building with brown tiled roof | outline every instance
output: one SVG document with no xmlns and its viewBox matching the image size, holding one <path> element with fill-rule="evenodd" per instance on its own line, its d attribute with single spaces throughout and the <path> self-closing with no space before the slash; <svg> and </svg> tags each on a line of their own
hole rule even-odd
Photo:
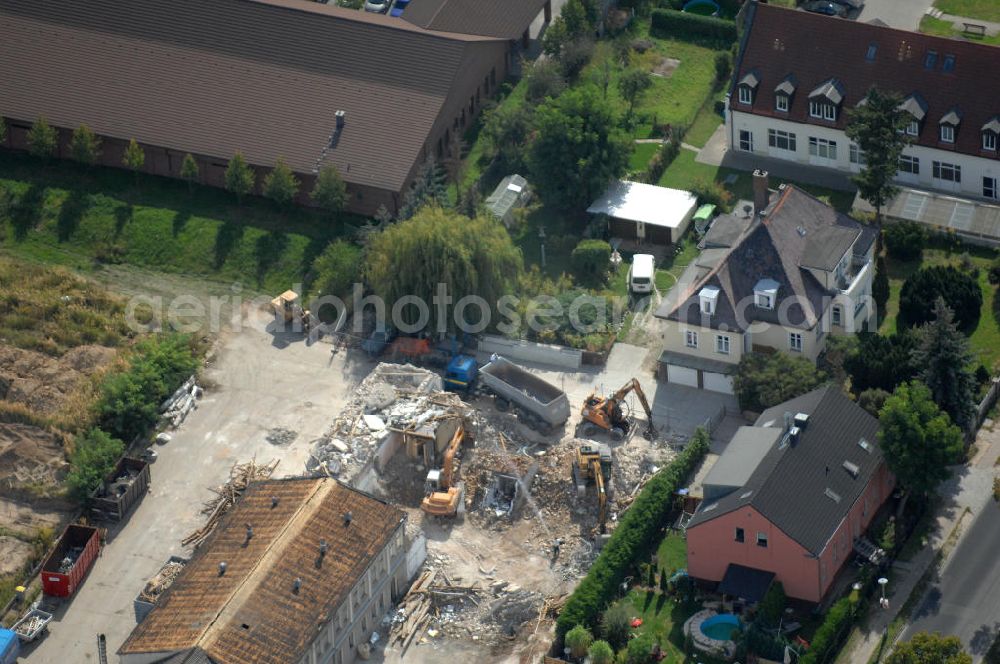
<svg viewBox="0 0 1000 664">
<path fill-rule="evenodd" d="M 861 169 L 864 157 L 845 135 L 848 111 L 861 102 L 872 86 L 900 94 L 910 121 L 906 132 L 912 141 L 899 164 L 898 181 L 905 185 L 945 191 L 996 201 L 1000 196 L 1000 88 L 991 78 L 1000 66 L 1000 48 L 750 2 L 747 9 L 740 55 L 728 100 L 726 123 L 730 149 L 855 173 Z"/>
<path fill-rule="evenodd" d="M 502 38 L 527 42 L 527 29 L 544 8 L 546 22 L 551 21 L 551 0 L 519 0 L 515 2 L 499 2 L 495 0 L 411 0 L 401 15 L 405 20 L 427 29 Z"/>
<path fill-rule="evenodd" d="M 336 166 L 349 187 L 351 211 L 372 215 L 381 204 L 393 212 L 427 159 L 446 156 L 484 103 L 506 77 L 512 56 L 510 39 L 425 29 L 402 19 L 303 0 L 170 0 L 100 0 L 66 3 L 11 0 L 0 5 L 0 65 L 5 73 L 0 115 L 8 120 L 10 148 L 25 148 L 28 128 L 41 115 L 61 131 L 60 155 L 69 156 L 68 139 L 73 128 L 86 123 L 102 138 L 102 164 L 121 167 L 124 146 L 133 137 L 146 149 L 145 172 L 178 177 L 185 152 L 199 160 L 201 183 L 223 187 L 227 161 L 239 150 L 258 171 L 258 180 L 282 156 L 302 181 L 302 201 L 307 203 L 316 170 L 326 165 Z M 537 13 L 537 0 L 516 1 Z"/>
<path fill-rule="evenodd" d="M 292 664 L 342 664 L 354 661 L 359 645 L 366 643 L 406 584 L 405 512 L 329 478 L 274 480 L 254 484 L 228 514 L 144 620 L 135 629 L 118 652 L 123 664 L 187 663 L 212 664 L 259 664 L 277 662 Z"/>
</svg>

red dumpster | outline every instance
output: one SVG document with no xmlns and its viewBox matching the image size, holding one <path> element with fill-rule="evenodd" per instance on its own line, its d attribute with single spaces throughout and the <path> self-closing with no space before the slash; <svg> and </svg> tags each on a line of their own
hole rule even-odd
<svg viewBox="0 0 1000 664">
<path fill-rule="evenodd" d="M 67 527 L 53 551 L 45 561 L 41 571 L 43 590 L 46 595 L 58 597 L 69 597 L 76 591 L 98 554 L 100 545 L 98 528 L 74 524 Z"/>
</svg>

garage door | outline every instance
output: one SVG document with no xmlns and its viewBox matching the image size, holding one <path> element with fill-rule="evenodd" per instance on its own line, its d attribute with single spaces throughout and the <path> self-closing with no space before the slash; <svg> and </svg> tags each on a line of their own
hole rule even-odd
<svg viewBox="0 0 1000 664">
<path fill-rule="evenodd" d="M 734 394 L 732 379 L 731 377 L 720 373 L 703 372 L 704 389 L 706 390 L 728 394 Z"/>
<path fill-rule="evenodd" d="M 697 370 L 685 367 L 673 365 L 667 365 L 667 378 L 668 382 L 698 388 L 698 381 Z"/>
</svg>

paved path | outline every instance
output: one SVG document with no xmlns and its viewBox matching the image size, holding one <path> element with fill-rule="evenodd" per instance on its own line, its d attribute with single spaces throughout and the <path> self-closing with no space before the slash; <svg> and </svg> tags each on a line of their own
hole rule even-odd
<svg viewBox="0 0 1000 664">
<path fill-rule="evenodd" d="M 931 10 L 930 15 L 938 19 L 951 22 L 960 31 L 964 29 L 964 23 L 980 25 L 985 26 L 987 35 L 994 35 L 1000 32 L 1000 23 L 979 19 L 943 13 L 938 10 Z"/>
<path fill-rule="evenodd" d="M 879 648 L 883 632 L 896 617 L 917 584 L 968 509 L 978 524 L 980 514 L 987 513 L 996 521 L 996 506 L 992 502 L 992 483 L 997 471 L 994 464 L 1000 452 L 1000 426 L 993 431 L 981 430 L 976 442 L 981 451 L 970 465 L 957 467 L 953 477 L 938 489 L 943 500 L 939 508 L 935 526 L 926 546 L 901 568 L 894 568 L 893 581 L 886 590 L 891 607 L 885 612 L 874 605 L 861 639 L 849 652 L 843 653 L 838 662 L 868 662 Z M 957 553 L 953 552 L 946 562 L 946 570 L 961 570 L 961 562 L 954 564 Z M 959 533 L 958 549 L 962 547 L 972 529 Z M 984 539 L 978 531 L 971 536 L 975 542 Z M 996 548 L 991 548 L 986 555 L 996 555 Z M 994 609 L 1000 608 L 1000 599 L 993 604 Z"/>
<path fill-rule="evenodd" d="M 894 28 L 910 30 L 917 30 L 922 17 L 931 6 L 931 0 L 866 0 L 865 5 L 856 19 L 863 22 L 867 22 L 877 19 Z"/>
</svg>

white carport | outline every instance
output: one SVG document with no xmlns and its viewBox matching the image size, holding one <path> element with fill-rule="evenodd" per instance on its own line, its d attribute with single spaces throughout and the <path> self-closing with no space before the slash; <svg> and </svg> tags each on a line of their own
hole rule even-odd
<svg viewBox="0 0 1000 664">
<path fill-rule="evenodd" d="M 587 209 L 587 213 L 607 216 L 611 235 L 625 239 L 658 244 L 677 243 L 688 227 L 697 207 L 697 197 L 691 192 L 637 182 L 616 180 L 611 183 L 605 193 Z"/>
</svg>

